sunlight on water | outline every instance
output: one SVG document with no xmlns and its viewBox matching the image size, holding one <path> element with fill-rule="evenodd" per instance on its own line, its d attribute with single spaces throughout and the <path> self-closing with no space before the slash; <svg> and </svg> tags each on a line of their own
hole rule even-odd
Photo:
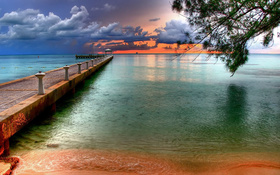
<svg viewBox="0 0 280 175">
<path fill-rule="evenodd" d="M 272 170 L 268 174 L 279 173 L 280 155 L 280 99 L 280 81 L 279 77 L 280 55 L 257 55 L 251 56 L 250 61 L 233 76 L 227 71 L 222 63 L 212 58 L 209 61 L 206 55 L 188 55 L 173 60 L 172 55 L 116 55 L 114 59 L 103 69 L 87 81 L 85 85 L 77 90 L 74 96 L 66 97 L 57 104 L 57 113 L 43 120 L 37 121 L 11 139 L 13 155 L 20 155 L 27 163 L 31 154 L 49 157 L 56 150 L 58 155 L 68 150 L 70 154 L 92 155 L 96 153 L 115 159 L 109 156 L 110 152 L 114 151 L 113 157 L 128 156 L 133 153 L 136 162 L 156 159 L 160 161 L 160 166 L 169 167 L 167 172 L 200 172 L 224 172 L 230 170 L 241 171 L 245 169 L 253 175 L 257 167 Z M 93 167 L 107 167 L 114 166 L 112 162 L 108 161 L 102 165 L 98 165 L 92 160 Z M 148 165 L 146 171 L 155 173 L 161 170 L 150 170 Z M 137 169 L 131 173 L 142 174 Z M 127 161 L 122 161 L 121 165 L 127 165 Z M 142 155 L 146 158 L 143 160 L 138 157 Z M 66 170 L 58 168 L 54 171 Z M 267 64 L 268 59 L 271 64 Z M 129 172 L 126 168 L 125 172 Z"/>
</svg>

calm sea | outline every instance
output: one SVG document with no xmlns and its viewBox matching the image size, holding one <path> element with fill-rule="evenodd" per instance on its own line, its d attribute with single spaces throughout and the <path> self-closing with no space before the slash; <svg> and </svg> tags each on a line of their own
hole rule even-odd
<svg viewBox="0 0 280 175">
<path fill-rule="evenodd" d="M 66 64 L 69 65 L 77 63 L 83 60 L 77 60 L 75 59 L 75 55 L 39 55 L 41 56 L 35 55 L 7 55 L 1 56 L 0 54 L 0 83 L 1 83 L 13 80 L 32 75 L 34 75 L 39 71 L 45 72 L 46 71 L 55 69 L 60 68 L 66 65 Z"/>
<path fill-rule="evenodd" d="M 205 55 L 186 55 L 180 58 L 173 59 L 172 55 L 163 54 L 153 55 L 140 55 L 115 55 L 113 60 L 96 74 L 86 81 L 85 85 L 78 88 L 73 96 L 66 97 L 57 103 L 57 112 L 53 115 L 34 122 L 11 139 L 12 154 L 24 156 L 28 151 L 83 150 L 124 152 L 166 157 L 191 171 L 203 171 L 205 163 L 209 167 L 218 162 L 239 161 L 245 160 L 256 161 L 272 161 L 280 164 L 280 55 L 250 55 L 248 63 L 239 69 L 232 78 L 226 69 L 224 64 L 214 58 L 209 58 Z M 72 55 L 47 55 L 38 57 L 34 56 L 0 56 L 0 81 L 2 82 L 34 74 L 39 70 L 45 71 L 72 64 L 78 61 Z"/>
</svg>

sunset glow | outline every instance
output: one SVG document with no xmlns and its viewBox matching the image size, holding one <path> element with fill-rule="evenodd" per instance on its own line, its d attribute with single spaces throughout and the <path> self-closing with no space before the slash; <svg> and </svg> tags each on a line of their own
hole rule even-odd
<svg viewBox="0 0 280 175">
<path fill-rule="evenodd" d="M 160 0 L 126 1 L 122 0 L 118 1 L 114 1 L 110 0 L 105 2 L 99 1 L 80 1 L 74 0 L 70 1 L 66 0 L 56 1 L 52 0 L 46 1 L 28 1 L 13 0 L 12 6 L 8 1 L 0 1 L 0 54 L 83 54 L 102 53 L 105 49 L 110 48 L 115 53 L 183 53 L 186 46 L 181 46 L 177 49 L 177 41 L 186 41 L 186 32 L 192 34 L 196 29 L 190 26 L 183 14 L 179 14 L 172 11 L 170 1 L 166 0 Z M 262 47 L 262 35 L 251 43 L 249 47 L 251 53 L 280 53 L 280 38 L 276 35 L 280 30 L 276 28 L 275 32 L 273 45 L 267 49 Z M 207 51 L 202 51 L 200 46 L 187 51 L 187 53 L 196 53 L 200 52 L 204 53 Z"/>
</svg>

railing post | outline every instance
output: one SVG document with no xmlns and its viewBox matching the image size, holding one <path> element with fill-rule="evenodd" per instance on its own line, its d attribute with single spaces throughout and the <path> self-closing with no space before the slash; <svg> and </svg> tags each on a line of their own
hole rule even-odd
<svg viewBox="0 0 280 175">
<path fill-rule="evenodd" d="M 91 59 L 92 67 L 94 66 L 93 61 L 95 60 Z"/>
<path fill-rule="evenodd" d="M 67 66 L 62 67 L 65 69 L 65 81 L 69 80 L 69 75 L 68 70 L 70 67 L 66 65 Z"/>
<path fill-rule="evenodd" d="M 38 95 L 44 95 L 45 93 L 44 89 L 43 78 L 45 75 L 45 73 L 42 73 L 40 70 L 39 73 L 35 74 L 35 75 L 38 79 Z"/>
<path fill-rule="evenodd" d="M 89 63 L 88 65 L 89 61 L 86 61 L 86 69 L 89 69 Z"/>
<path fill-rule="evenodd" d="M 77 63 L 78 67 L 78 74 L 81 74 L 81 67 L 82 63 L 78 62 L 80 63 Z"/>
</svg>

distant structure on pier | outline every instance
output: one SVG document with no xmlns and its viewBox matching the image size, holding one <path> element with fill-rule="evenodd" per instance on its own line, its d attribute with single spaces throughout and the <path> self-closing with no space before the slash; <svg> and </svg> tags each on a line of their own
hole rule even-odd
<svg viewBox="0 0 280 175">
<path fill-rule="evenodd" d="M 86 59 L 90 58 L 91 59 L 98 58 L 106 56 L 102 54 L 94 55 L 90 54 L 88 55 L 75 55 L 76 59 Z"/>
<path fill-rule="evenodd" d="M 105 55 L 111 55 L 112 54 L 112 50 L 110 49 L 105 49 Z"/>
<path fill-rule="evenodd" d="M 107 55 L 112 55 L 112 53 L 113 53 L 111 49 L 105 49 L 104 54 L 96 54 L 82 55 L 75 55 L 76 59 L 84 59 L 91 58 L 92 59 L 106 56 Z"/>
</svg>

